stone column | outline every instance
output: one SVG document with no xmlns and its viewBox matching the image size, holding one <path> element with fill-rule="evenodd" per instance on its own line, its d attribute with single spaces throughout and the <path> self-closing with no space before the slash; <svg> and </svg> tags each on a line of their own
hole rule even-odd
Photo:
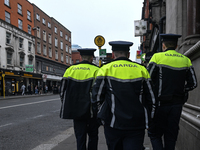
<svg viewBox="0 0 200 150">
<path fill-rule="evenodd" d="M 187 31 L 187 35 L 190 36 L 188 35 L 193 35 L 200 34 L 200 8 L 199 10 L 200 5 L 200 1 L 198 0 L 187 0 L 187 28 L 188 26 Z"/>
<path fill-rule="evenodd" d="M 187 28 L 185 42 L 183 42 L 180 46 L 180 52 L 183 53 L 184 53 L 197 43 L 200 39 L 200 0 L 187 0 Z"/>
</svg>

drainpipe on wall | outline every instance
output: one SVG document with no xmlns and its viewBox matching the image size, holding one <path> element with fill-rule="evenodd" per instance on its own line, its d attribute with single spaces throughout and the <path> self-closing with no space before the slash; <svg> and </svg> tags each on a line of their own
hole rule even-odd
<svg viewBox="0 0 200 150">
<path fill-rule="evenodd" d="M 166 16 L 162 16 L 164 17 L 160 18 L 159 23 L 159 47 L 158 52 L 161 52 L 162 50 L 162 44 L 160 34 L 164 33 L 163 32 L 163 22 L 166 18 Z"/>
</svg>

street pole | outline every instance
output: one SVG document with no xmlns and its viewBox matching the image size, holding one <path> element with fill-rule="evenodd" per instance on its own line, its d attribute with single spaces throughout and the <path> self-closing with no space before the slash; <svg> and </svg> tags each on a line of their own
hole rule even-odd
<svg viewBox="0 0 200 150">
<path fill-rule="evenodd" d="M 101 57 L 99 55 L 99 67 L 101 67 L 102 61 L 101 62 Z M 101 48 L 102 47 L 99 47 L 99 53 Z"/>
<path fill-rule="evenodd" d="M 5 74 L 2 74 L 3 80 L 3 95 L 5 99 L 5 78 L 4 80 Z"/>
</svg>

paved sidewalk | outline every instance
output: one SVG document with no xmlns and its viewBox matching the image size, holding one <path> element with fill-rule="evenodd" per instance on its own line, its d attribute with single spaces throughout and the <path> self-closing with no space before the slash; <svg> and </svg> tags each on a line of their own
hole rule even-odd
<svg viewBox="0 0 200 150">
<path fill-rule="evenodd" d="M 74 133 L 73 135 L 68 138 L 62 142 L 57 145 L 57 146 L 52 149 L 53 150 L 77 150 L 76 145 L 76 141 Z M 104 130 L 102 126 L 99 129 L 99 135 L 98 150 L 107 150 L 106 140 L 105 139 L 104 134 Z M 146 134 L 145 136 L 144 145 L 146 149 L 144 150 L 152 150 L 152 148 L 148 137 L 147 136 Z"/>
<path fill-rule="evenodd" d="M 27 95 L 29 94 L 25 95 L 17 95 L 9 96 L 5 96 L 5 99 L 4 96 L 0 96 L 0 100 L 10 99 L 23 98 L 32 97 L 41 96 L 45 96 L 52 95 L 54 94 L 52 93 L 46 93 L 42 94 L 37 94 Z M 58 95 L 59 94 L 55 94 L 53 95 Z"/>
</svg>

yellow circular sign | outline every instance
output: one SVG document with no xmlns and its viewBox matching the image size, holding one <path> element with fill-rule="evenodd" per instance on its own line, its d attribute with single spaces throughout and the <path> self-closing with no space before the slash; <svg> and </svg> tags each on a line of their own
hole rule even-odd
<svg viewBox="0 0 200 150">
<path fill-rule="evenodd" d="M 103 46 L 105 44 L 105 40 L 103 36 L 97 35 L 99 36 L 96 36 L 94 40 L 95 44 L 99 47 Z"/>
</svg>

